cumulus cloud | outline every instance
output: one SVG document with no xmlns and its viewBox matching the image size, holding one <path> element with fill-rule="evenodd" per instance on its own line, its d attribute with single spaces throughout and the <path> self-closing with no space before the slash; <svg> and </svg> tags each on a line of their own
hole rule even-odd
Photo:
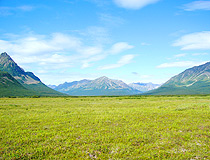
<svg viewBox="0 0 210 160">
<path fill-rule="evenodd" d="M 79 51 L 81 53 L 83 57 L 88 57 L 97 55 L 103 52 L 103 50 L 101 46 L 90 46 L 86 47 L 78 49 L 78 53 Z"/>
<path fill-rule="evenodd" d="M 210 48 L 210 31 L 202 31 L 204 32 L 199 32 L 185 35 L 180 38 L 174 42 L 173 46 L 177 46 L 181 47 L 181 50 L 189 50 L 202 49 L 209 50 Z"/>
<path fill-rule="evenodd" d="M 187 61 L 179 61 L 177 62 L 173 62 L 160 64 L 160 65 L 156 67 L 158 68 L 166 68 L 181 67 L 188 67 L 197 66 L 205 63 L 206 62 L 201 62 Z"/>
<path fill-rule="evenodd" d="M 80 39 L 76 37 L 71 36 L 67 34 L 59 33 L 54 33 L 48 36 L 44 35 L 29 35 L 21 37 L 22 36 L 16 36 L 9 40 L 0 40 L 0 52 L 8 52 L 14 59 L 18 64 L 28 64 L 32 63 L 42 67 L 47 70 L 54 69 L 67 68 L 71 67 L 75 65 L 81 65 L 86 66 L 84 63 L 88 63 L 103 59 L 96 59 L 97 55 L 103 55 L 104 49 L 100 46 L 88 46 L 84 45 Z M 102 57 L 105 58 L 105 56 Z"/>
<path fill-rule="evenodd" d="M 93 66 L 96 62 L 104 59 L 113 54 L 118 54 L 126 50 L 133 48 L 134 46 L 129 45 L 127 42 L 119 42 L 114 44 L 109 48 L 105 48 L 101 45 L 86 45 L 83 43 L 83 39 L 78 38 L 67 34 L 59 33 L 54 33 L 50 35 L 41 35 L 31 34 L 24 36 L 18 36 L 20 35 L 13 36 L 8 40 L 4 40 L 0 39 L 0 52 L 8 52 L 17 63 L 21 65 L 35 65 L 37 69 L 37 67 L 41 67 L 41 69 L 49 70 L 54 69 L 64 69 L 75 66 L 79 66 L 84 69 Z M 127 56 L 128 60 L 122 59 L 118 62 L 118 65 L 121 66 L 127 63 L 130 57 L 131 56 Z"/>
<path fill-rule="evenodd" d="M 82 69 L 90 67 L 94 64 L 91 63 L 96 62 L 104 59 L 108 56 L 104 54 L 98 54 L 100 55 L 93 56 L 87 59 L 82 60 L 82 68 L 81 66 Z"/>
<path fill-rule="evenodd" d="M 158 2 L 160 0 L 114 0 L 115 4 L 120 7 L 128 9 L 139 9 L 145 7 L 147 5 Z"/>
<path fill-rule="evenodd" d="M 125 55 L 122 57 L 121 58 L 116 64 L 112 64 L 99 67 L 100 70 L 112 69 L 121 67 L 132 62 L 132 61 L 135 56 L 136 55 L 129 54 L 127 55 Z"/>
<path fill-rule="evenodd" d="M 184 10 L 188 11 L 203 10 L 210 10 L 210 1 L 195 1 L 184 5 Z"/>
<path fill-rule="evenodd" d="M 71 37 L 71 36 L 59 33 L 54 33 L 49 37 L 45 36 L 35 35 L 28 36 L 10 41 L 2 40 L 0 40 L 0 42 L 1 50 L 2 50 L 15 54 L 34 55 L 52 52 L 62 52 L 71 49 L 79 48 L 81 45 L 81 44 L 80 40 L 74 37 Z"/>
<path fill-rule="evenodd" d="M 109 52 L 112 54 L 117 54 L 130 49 L 134 48 L 134 46 L 127 44 L 129 43 L 123 42 L 119 42 L 114 44 Z"/>
</svg>

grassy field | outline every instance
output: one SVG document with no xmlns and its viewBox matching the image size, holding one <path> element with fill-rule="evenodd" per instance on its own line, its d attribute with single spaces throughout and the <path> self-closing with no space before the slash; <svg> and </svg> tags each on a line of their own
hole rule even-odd
<svg viewBox="0 0 210 160">
<path fill-rule="evenodd" d="M 187 159 L 191 160 L 202 159 L 210 159 L 210 96 L 142 96 L 138 97 L 85 97 L 73 98 L 69 97 L 63 98 L 4 98 L 0 99 L 0 159 L 145 159 Z"/>
</svg>

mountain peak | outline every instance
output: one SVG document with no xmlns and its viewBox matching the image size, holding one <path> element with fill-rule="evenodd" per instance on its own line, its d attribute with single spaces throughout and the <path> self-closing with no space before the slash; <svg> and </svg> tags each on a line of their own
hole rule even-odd
<svg viewBox="0 0 210 160">
<path fill-rule="evenodd" d="M 12 94 L 16 93 L 18 95 L 22 95 L 21 92 L 25 92 L 23 93 L 27 95 L 35 94 L 42 95 L 57 95 L 64 95 L 60 93 L 49 88 L 44 84 L 41 82 L 39 78 L 35 76 L 32 72 L 26 72 L 20 67 L 18 65 L 6 52 L 0 54 L 0 71 L 2 71 L 6 73 L 8 73 L 8 75 L 3 75 L 4 76 L 2 80 L 2 75 L 0 77 L 0 81 L 2 81 L 7 84 L 11 84 L 11 81 L 13 84 L 17 84 L 15 88 L 14 89 L 11 93 Z M 2 86 L 1 82 L 0 84 L 0 88 Z M 18 86 L 17 85 L 19 85 L 19 90 L 18 87 Z M 17 91 L 19 92 L 21 93 L 17 93 Z M 16 90 L 17 87 L 18 90 Z M 20 87 L 21 85 L 21 89 Z M 1 93 L 0 95 L 1 97 Z"/>
<path fill-rule="evenodd" d="M 10 56 L 5 52 L 3 53 L 1 53 L 0 58 L 0 69 L 7 72 L 13 76 L 18 76 L 24 73 L 24 70 L 18 66 Z"/>
<path fill-rule="evenodd" d="M 81 96 L 92 96 L 111 95 L 128 95 L 139 94 L 142 92 L 137 90 L 136 90 L 129 86 L 127 84 L 120 80 L 109 79 L 108 77 L 104 76 L 101 77 L 94 80 L 85 80 L 77 81 L 60 85 L 59 86 L 55 88 L 55 90 L 60 91 L 67 94 L 76 96 L 80 95 Z"/>
<path fill-rule="evenodd" d="M 0 61 L 3 62 L 3 60 L 6 61 L 10 61 L 14 62 L 12 58 L 6 53 L 8 52 L 5 52 L 1 53 L 0 57 Z"/>
<path fill-rule="evenodd" d="M 97 78 L 101 80 L 110 79 L 108 77 L 104 76 Z"/>
<path fill-rule="evenodd" d="M 4 52 L 0 54 L 2 55 L 0 56 L 10 56 L 5 52 Z"/>
<path fill-rule="evenodd" d="M 31 72 L 25 72 L 22 68 L 18 66 L 12 58 L 5 52 L 0 55 L 0 68 L 2 71 L 6 71 L 7 72 L 15 78 L 19 83 L 28 84 L 36 84 L 40 83 L 40 79 L 37 77 Z"/>
</svg>

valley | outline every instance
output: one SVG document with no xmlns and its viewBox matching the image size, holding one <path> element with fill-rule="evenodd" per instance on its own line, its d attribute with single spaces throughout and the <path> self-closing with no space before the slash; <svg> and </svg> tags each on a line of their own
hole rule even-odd
<svg viewBox="0 0 210 160">
<path fill-rule="evenodd" d="M 2 81 L 2 85 L 0 85 L 1 97 L 8 96 L 30 96 L 34 95 L 43 96 L 110 96 L 141 95 L 185 95 L 206 94 L 210 94 L 210 62 L 197 66 L 192 67 L 173 77 L 163 84 L 143 83 L 133 83 L 127 84 L 120 80 L 111 79 L 105 76 L 92 80 L 85 79 L 78 81 L 68 82 L 58 85 L 50 85 L 48 86 L 41 82 L 41 80 L 31 72 L 26 72 L 16 64 L 10 56 L 5 52 L 0 55 L 0 71 L 5 74 L 0 74 L 0 78 L 5 81 Z M 12 79 L 9 83 L 6 73 Z M 3 91 L 6 90 L 6 92 Z"/>
<path fill-rule="evenodd" d="M 147 160 L 154 159 L 210 159 L 210 153 L 209 149 L 210 145 L 209 140 L 210 134 L 209 130 L 210 118 L 210 96 L 125 96 L 123 97 L 89 97 L 37 98 L 0 98 L 0 124 L 1 128 L 0 132 L 1 138 L 0 145 L 1 150 L 0 159 L 143 159 Z"/>
<path fill-rule="evenodd" d="M 210 20 L 210 0 L 71 0 L 0 0 L 0 155 L 0 160 L 210 160 Z"/>
</svg>

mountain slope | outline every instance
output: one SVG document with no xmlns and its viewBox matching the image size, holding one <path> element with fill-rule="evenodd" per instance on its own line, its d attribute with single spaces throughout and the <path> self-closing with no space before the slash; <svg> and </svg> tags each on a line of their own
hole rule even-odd
<svg viewBox="0 0 210 160">
<path fill-rule="evenodd" d="M 6 72 L 0 71 L 0 97 L 9 96 L 23 96 L 29 95 L 31 96 L 36 94 L 32 92 L 25 88 L 15 79 L 8 73 Z"/>
<path fill-rule="evenodd" d="M 129 86 L 137 90 L 144 92 L 152 90 L 157 88 L 161 85 L 160 84 L 146 83 L 142 83 L 138 82 L 140 83 L 133 83 L 129 84 Z"/>
<path fill-rule="evenodd" d="M 61 92 L 66 93 L 70 95 L 79 96 L 94 96 L 109 95 L 107 96 L 116 95 L 132 95 L 141 93 L 141 92 L 132 88 L 126 84 L 122 81 L 118 80 L 113 80 L 106 77 L 100 77 L 100 78 L 93 80 L 87 80 L 77 81 L 70 83 L 65 83 L 55 88 L 57 90 Z"/>
<path fill-rule="evenodd" d="M 168 95 L 187 94 L 210 94 L 210 62 L 207 63 L 199 66 L 196 66 L 186 70 L 183 72 L 173 77 L 159 88 L 155 90 L 148 92 L 145 94 L 162 95 Z"/>
<path fill-rule="evenodd" d="M 86 84 L 91 82 L 91 80 L 89 80 L 83 79 L 85 80 L 78 81 L 68 82 L 70 83 L 66 82 L 64 83 L 59 85 L 54 88 L 55 90 L 63 92 L 68 91 L 72 89 L 80 88 L 81 87 L 85 85 Z"/>
<path fill-rule="evenodd" d="M 0 70 L 7 72 L 12 76 L 22 85 L 29 90 L 30 90 L 38 95 L 45 96 L 61 96 L 65 94 L 63 94 L 58 92 L 48 87 L 40 81 L 41 80 L 37 77 L 31 72 L 26 72 L 16 64 L 10 56 L 5 52 L 0 55 Z"/>
</svg>

